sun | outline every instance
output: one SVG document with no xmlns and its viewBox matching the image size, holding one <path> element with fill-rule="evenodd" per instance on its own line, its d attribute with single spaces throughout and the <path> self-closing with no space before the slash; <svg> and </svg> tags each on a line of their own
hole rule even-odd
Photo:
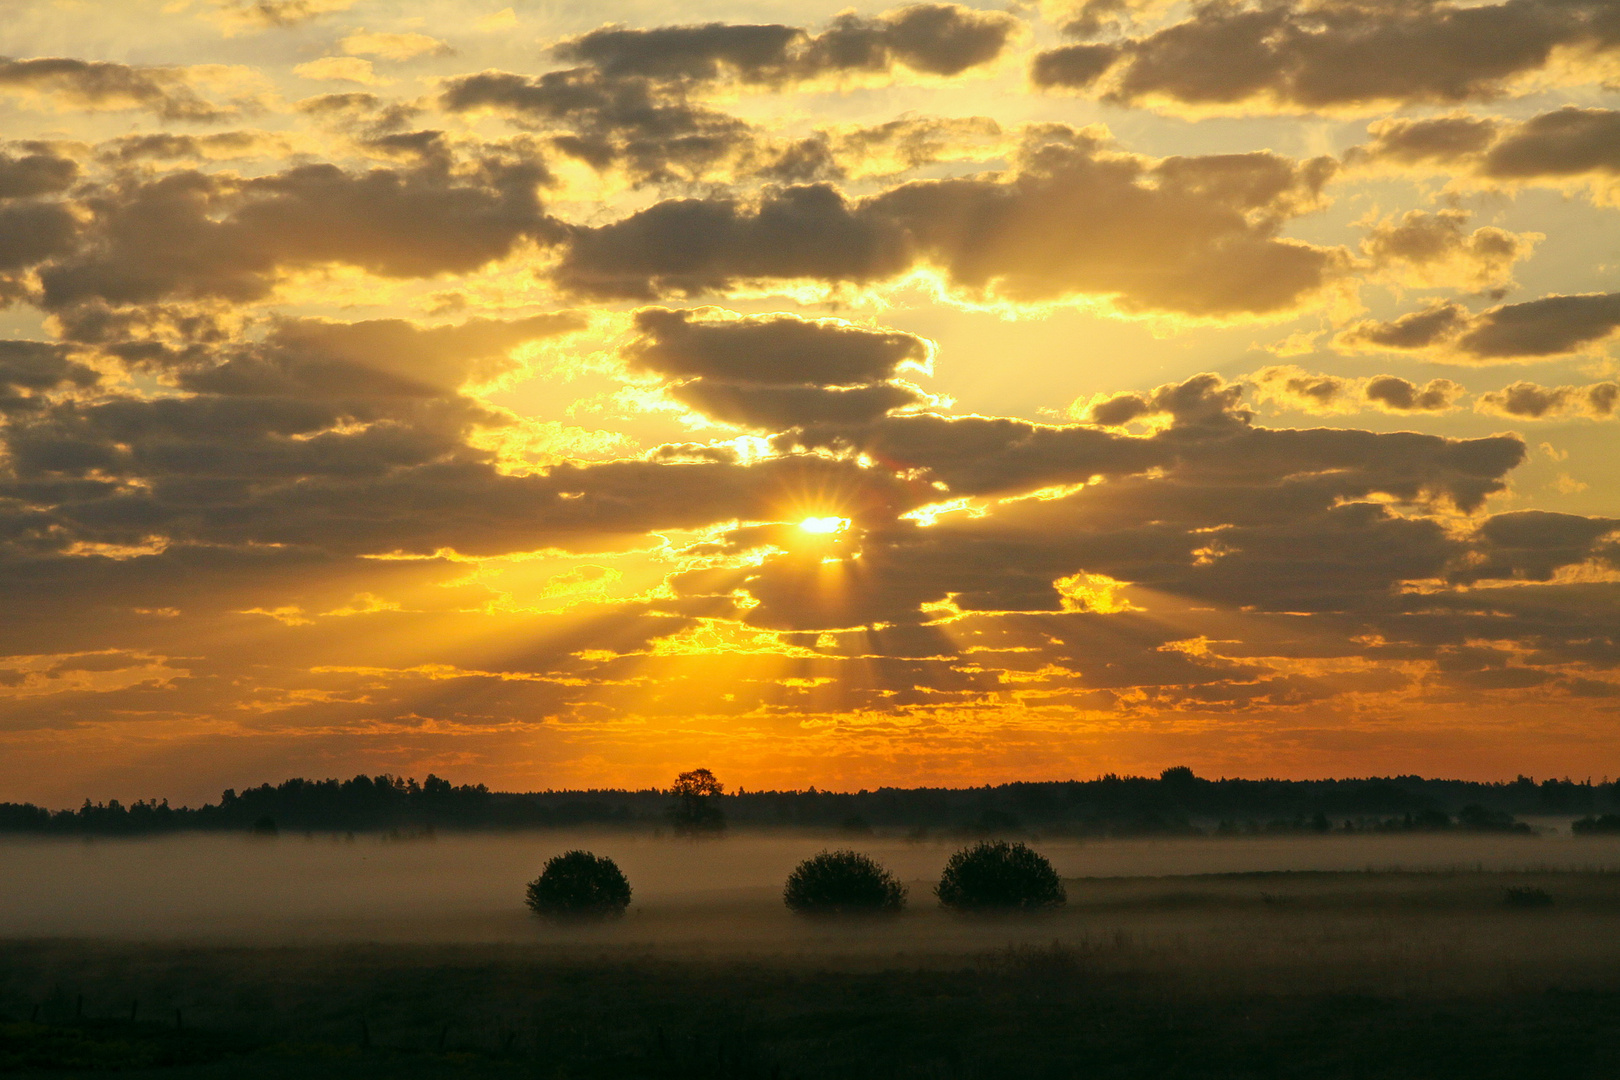
<svg viewBox="0 0 1620 1080">
<path fill-rule="evenodd" d="M 850 519 L 836 516 L 809 517 L 800 522 L 800 528 L 807 533 L 818 534 L 835 534 L 845 531 L 850 526 Z"/>
</svg>

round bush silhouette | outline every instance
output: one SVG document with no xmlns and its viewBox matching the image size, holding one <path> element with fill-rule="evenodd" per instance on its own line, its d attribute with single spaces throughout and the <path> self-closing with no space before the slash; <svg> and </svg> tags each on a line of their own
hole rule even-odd
<svg viewBox="0 0 1620 1080">
<path fill-rule="evenodd" d="M 788 907 L 802 914 L 826 914 L 898 912 L 905 904 L 906 888 L 887 870 L 868 856 L 854 851 L 824 851 L 801 863 L 788 878 L 784 892 L 784 900 Z"/>
<path fill-rule="evenodd" d="M 1060 879 L 1048 860 L 1022 843 L 986 841 L 956 852 L 947 863 L 935 893 L 943 905 L 960 910 L 1035 910 L 1055 907 L 1066 903 L 1066 893 Z"/>
<path fill-rule="evenodd" d="M 556 917 L 579 916 L 605 917 L 622 915 L 631 898 L 631 886 L 612 859 L 581 850 L 575 850 L 550 858 L 540 876 L 527 886 L 526 904 L 536 914 Z"/>
</svg>

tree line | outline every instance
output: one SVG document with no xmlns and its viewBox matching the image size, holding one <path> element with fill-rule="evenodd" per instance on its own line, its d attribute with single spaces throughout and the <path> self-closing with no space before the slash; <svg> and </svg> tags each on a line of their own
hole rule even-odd
<svg viewBox="0 0 1620 1080">
<path fill-rule="evenodd" d="M 0 833 L 136 835 L 188 830 L 339 831 L 532 829 L 588 825 L 645 828 L 778 827 L 833 828 L 856 834 L 879 829 L 915 834 L 992 835 L 1025 831 L 1078 836 L 1437 830 L 1507 831 L 1526 815 L 1584 815 L 1595 824 L 1581 831 L 1606 831 L 1620 808 L 1620 782 L 1558 779 L 1477 782 L 1408 776 L 1295 781 L 1200 778 L 1182 766 L 1153 777 L 1105 775 L 1092 780 L 1014 783 L 972 788 L 883 788 L 853 792 L 724 790 L 706 769 L 683 774 L 671 788 L 495 792 L 482 785 L 455 785 L 432 774 L 424 781 L 389 775 L 317 780 L 299 778 L 221 794 L 220 801 L 191 808 L 157 800 L 91 802 L 73 810 L 51 810 L 28 803 L 0 803 Z"/>
</svg>

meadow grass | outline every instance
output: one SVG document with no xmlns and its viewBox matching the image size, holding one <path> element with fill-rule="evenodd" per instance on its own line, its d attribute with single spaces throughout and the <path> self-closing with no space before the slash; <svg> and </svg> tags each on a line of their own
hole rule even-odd
<svg viewBox="0 0 1620 1080">
<path fill-rule="evenodd" d="M 1069 907 L 1047 916 L 971 918 L 921 907 L 884 929 L 852 924 L 843 949 L 801 946 L 755 953 L 594 940 L 491 944 L 338 944 L 255 946 L 42 939 L 0 942 L 0 1072 L 214 1078 L 424 1076 L 811 1078 L 1121 1077 L 1599 1077 L 1620 1066 L 1620 874 L 1548 873 L 1271 873 L 1135 879 L 1069 879 Z M 1541 888 L 1554 904 L 1529 910 L 1505 902 L 1509 888 Z M 973 952 L 955 947 L 964 935 L 980 942 Z M 823 942 L 843 932 L 821 924 Z"/>
</svg>

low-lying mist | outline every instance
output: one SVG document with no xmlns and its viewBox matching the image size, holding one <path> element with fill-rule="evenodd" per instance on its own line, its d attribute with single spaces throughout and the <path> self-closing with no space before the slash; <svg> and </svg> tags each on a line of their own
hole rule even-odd
<svg viewBox="0 0 1620 1080">
<path fill-rule="evenodd" d="M 135 840 L 0 840 L 0 937 L 82 937 L 272 943 L 318 941 L 499 942 L 726 953 L 887 950 L 968 951 L 985 947 L 984 926 L 939 911 L 930 890 L 957 842 L 744 833 L 695 841 L 629 833 L 551 831 L 507 834 L 442 834 L 432 838 L 186 834 Z M 1286 871 L 1507 871 L 1620 869 L 1620 838 L 1449 836 L 1340 836 L 1289 839 L 1042 841 L 1035 844 L 1067 879 L 1091 879 L 1100 889 L 1111 879 Z M 871 853 L 910 886 L 910 905 L 898 924 L 825 923 L 794 918 L 781 903 L 782 882 L 798 861 L 827 847 L 852 847 Z M 530 916 L 522 905 L 523 888 L 552 854 L 579 847 L 614 858 L 632 882 L 635 897 L 627 917 L 604 925 L 556 925 Z M 1069 909 L 1052 917 L 999 924 L 994 941 L 1042 940 L 1085 929 L 1105 899 L 1116 907 L 1120 893 L 1072 888 Z"/>
</svg>

